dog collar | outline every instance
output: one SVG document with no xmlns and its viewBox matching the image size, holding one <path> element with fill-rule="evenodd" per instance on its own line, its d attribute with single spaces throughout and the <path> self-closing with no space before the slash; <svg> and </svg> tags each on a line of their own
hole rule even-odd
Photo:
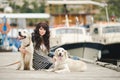
<svg viewBox="0 0 120 80">
<path fill-rule="evenodd" d="M 28 47 L 29 46 L 31 42 L 28 42 L 30 43 L 25 46 L 26 47 Z M 31 38 L 30 39 L 31 41 Z"/>
<path fill-rule="evenodd" d="M 26 47 L 27 47 L 31 44 L 30 43 L 25 46 Z"/>
</svg>

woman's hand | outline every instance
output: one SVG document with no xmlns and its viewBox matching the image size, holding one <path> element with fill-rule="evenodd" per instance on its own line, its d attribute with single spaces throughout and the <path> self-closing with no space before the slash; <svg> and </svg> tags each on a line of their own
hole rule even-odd
<svg viewBox="0 0 120 80">
<path fill-rule="evenodd" d="M 19 50 L 21 53 L 26 53 L 27 52 L 24 48 L 20 47 Z"/>
</svg>

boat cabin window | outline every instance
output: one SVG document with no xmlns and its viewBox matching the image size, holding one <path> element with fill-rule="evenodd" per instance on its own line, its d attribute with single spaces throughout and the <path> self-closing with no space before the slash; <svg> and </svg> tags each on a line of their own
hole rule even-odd
<svg viewBox="0 0 120 80">
<path fill-rule="evenodd" d="M 104 31 L 101 32 L 105 33 L 109 33 L 120 32 L 120 26 L 108 26 L 106 28 L 105 26 L 102 30 Z"/>
<path fill-rule="evenodd" d="M 98 34 L 98 28 L 94 28 L 93 32 L 94 34 Z"/>
<path fill-rule="evenodd" d="M 56 30 L 56 33 L 59 34 L 63 34 L 74 33 L 78 33 L 83 34 L 83 33 L 82 29 L 60 29 Z"/>
</svg>

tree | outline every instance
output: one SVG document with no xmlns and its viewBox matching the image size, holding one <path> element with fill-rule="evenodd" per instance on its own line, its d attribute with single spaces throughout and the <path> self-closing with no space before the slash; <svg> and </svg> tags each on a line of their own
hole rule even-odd
<svg viewBox="0 0 120 80">
<path fill-rule="evenodd" d="M 95 1 L 102 2 L 106 2 L 107 4 L 108 11 L 109 17 L 110 19 L 112 16 L 116 16 L 114 17 L 119 18 L 120 16 L 119 11 L 120 13 L 120 7 L 119 2 L 120 4 L 120 0 L 93 0 Z M 95 18 L 99 20 L 105 20 L 106 17 L 105 16 L 106 12 L 105 14 L 105 8 L 97 8 L 100 10 L 100 14 L 95 15 Z"/>
<path fill-rule="evenodd" d="M 120 16 L 120 12 L 119 14 L 120 10 L 120 4 L 119 6 L 120 0 L 108 0 L 108 5 L 109 15 L 112 16 L 114 15 L 119 18 Z"/>
<path fill-rule="evenodd" d="M 41 3 L 40 7 L 39 8 L 39 12 L 41 13 L 45 13 L 45 9 L 46 5 L 45 7 L 45 1 L 43 0 Z"/>
<path fill-rule="evenodd" d="M 33 13 L 38 13 L 39 11 L 39 6 L 38 5 L 35 1 L 30 4 L 33 5 Z"/>
<path fill-rule="evenodd" d="M 32 13 L 32 9 L 29 8 L 29 3 L 28 2 L 24 0 L 24 3 L 20 10 L 21 13 Z"/>
</svg>

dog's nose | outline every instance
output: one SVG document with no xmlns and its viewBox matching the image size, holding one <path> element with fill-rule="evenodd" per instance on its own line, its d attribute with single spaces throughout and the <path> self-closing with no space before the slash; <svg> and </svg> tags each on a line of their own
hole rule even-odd
<svg viewBox="0 0 120 80">
<path fill-rule="evenodd" d="M 18 32 L 19 35 L 21 35 L 21 32 Z"/>
<path fill-rule="evenodd" d="M 63 55 L 61 54 L 63 53 L 59 53 L 59 56 Z"/>
</svg>

